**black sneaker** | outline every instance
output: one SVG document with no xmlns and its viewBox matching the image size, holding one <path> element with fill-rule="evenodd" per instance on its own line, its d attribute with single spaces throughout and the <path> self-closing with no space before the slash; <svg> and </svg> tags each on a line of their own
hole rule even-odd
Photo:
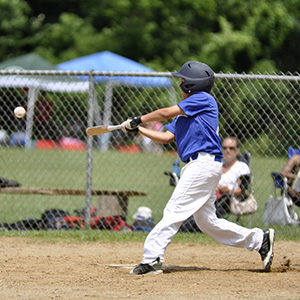
<svg viewBox="0 0 300 300">
<path fill-rule="evenodd" d="M 258 252 L 260 253 L 262 261 L 263 261 L 263 269 L 267 271 L 270 271 L 272 263 L 273 257 L 273 244 L 274 246 L 275 233 L 274 229 L 267 229 L 269 230 L 264 230 L 263 241 L 262 245 L 259 251 Z"/>
<path fill-rule="evenodd" d="M 150 263 L 142 264 L 142 263 L 138 265 L 132 270 L 131 269 L 130 274 L 135 274 L 139 275 L 146 274 L 160 274 L 163 272 L 162 269 L 162 262 L 161 264 L 160 259 L 159 257 L 154 260 L 154 261 Z"/>
</svg>

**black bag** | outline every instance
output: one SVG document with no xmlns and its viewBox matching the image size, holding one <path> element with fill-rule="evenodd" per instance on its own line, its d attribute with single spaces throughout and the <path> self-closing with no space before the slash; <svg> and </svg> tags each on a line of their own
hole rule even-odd
<svg viewBox="0 0 300 300">
<path fill-rule="evenodd" d="M 1 224 L 1 228 L 0 230 L 22 230 L 38 230 L 42 229 L 42 224 L 41 220 L 34 218 L 29 218 L 13 223 L 3 223 Z"/>
<path fill-rule="evenodd" d="M 1 177 L 0 177 L 0 188 L 11 187 L 18 187 L 21 185 L 16 181 L 9 180 Z"/>
<path fill-rule="evenodd" d="M 62 230 L 75 229 L 64 221 L 63 218 L 70 215 L 68 212 L 58 209 L 54 208 L 52 209 L 47 209 L 42 215 L 43 230 L 44 229 L 64 229 Z"/>
</svg>

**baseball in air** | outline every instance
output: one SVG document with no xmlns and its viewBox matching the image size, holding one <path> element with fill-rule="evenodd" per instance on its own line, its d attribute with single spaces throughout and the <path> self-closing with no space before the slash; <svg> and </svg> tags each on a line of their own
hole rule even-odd
<svg viewBox="0 0 300 300">
<path fill-rule="evenodd" d="M 26 109 L 25 111 L 24 107 L 19 106 L 15 108 L 14 111 L 14 115 L 18 118 L 23 118 L 25 116 L 26 112 Z"/>
</svg>

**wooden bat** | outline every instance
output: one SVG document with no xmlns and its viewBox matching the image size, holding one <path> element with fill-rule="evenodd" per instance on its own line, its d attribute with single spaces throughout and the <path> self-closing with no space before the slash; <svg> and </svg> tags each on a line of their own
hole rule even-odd
<svg viewBox="0 0 300 300">
<path fill-rule="evenodd" d="M 102 134 L 107 133 L 112 131 L 121 129 L 121 125 L 99 125 L 101 126 L 90 127 L 86 129 L 86 132 L 88 136 L 92 136 Z"/>
</svg>

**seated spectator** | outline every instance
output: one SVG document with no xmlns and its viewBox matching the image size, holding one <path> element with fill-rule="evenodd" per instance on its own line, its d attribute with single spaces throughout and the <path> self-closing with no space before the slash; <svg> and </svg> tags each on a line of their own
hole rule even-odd
<svg viewBox="0 0 300 300">
<path fill-rule="evenodd" d="M 218 185 L 216 189 L 216 196 L 217 198 L 216 203 L 217 213 L 218 217 L 224 217 L 225 214 L 229 212 L 229 205 L 230 197 L 227 196 L 232 193 L 237 199 L 242 199 L 244 195 L 245 191 L 241 187 L 241 180 L 238 178 L 242 175 L 250 174 L 250 168 L 246 163 L 239 160 L 240 154 L 239 144 L 239 140 L 235 137 L 228 137 L 223 140 L 222 147 L 222 151 L 224 156 L 222 170 L 222 175 Z"/>
<path fill-rule="evenodd" d="M 296 154 L 291 157 L 286 165 L 282 168 L 281 172 L 280 172 L 282 176 L 286 177 L 288 181 L 288 194 L 291 198 L 295 205 L 300 206 L 300 155 Z"/>
</svg>

